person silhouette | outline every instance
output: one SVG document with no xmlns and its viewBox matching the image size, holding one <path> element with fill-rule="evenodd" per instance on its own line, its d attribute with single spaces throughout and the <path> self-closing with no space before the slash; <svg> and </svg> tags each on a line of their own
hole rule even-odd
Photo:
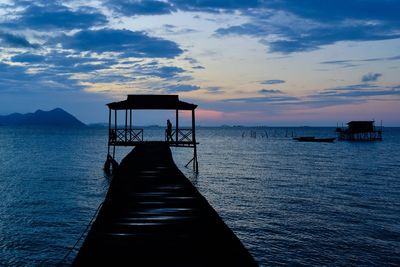
<svg viewBox="0 0 400 267">
<path fill-rule="evenodd" d="M 167 139 L 168 143 L 170 141 L 173 141 L 172 134 L 172 125 L 169 119 L 167 121 L 167 127 L 166 131 Z"/>
</svg>

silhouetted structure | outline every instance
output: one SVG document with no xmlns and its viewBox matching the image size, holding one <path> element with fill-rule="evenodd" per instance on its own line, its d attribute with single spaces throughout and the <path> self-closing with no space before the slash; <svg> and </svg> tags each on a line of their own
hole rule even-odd
<svg viewBox="0 0 400 267">
<path fill-rule="evenodd" d="M 371 141 L 382 140 L 382 125 L 379 129 L 374 125 L 374 121 L 351 121 L 347 123 L 348 127 L 347 128 L 341 127 L 337 127 L 336 131 L 339 140 L 356 141 Z"/>
<path fill-rule="evenodd" d="M 337 138 L 317 138 L 313 136 L 305 136 L 301 137 L 294 137 L 293 139 L 298 141 L 301 142 L 327 142 L 332 143 Z"/>
<path fill-rule="evenodd" d="M 105 166 L 113 166 L 108 163 L 109 158 L 115 159 L 115 152 L 116 146 L 135 146 L 144 142 L 143 134 L 144 128 L 132 128 L 132 122 L 133 118 L 132 114 L 133 110 L 175 110 L 176 112 L 175 129 L 172 129 L 170 134 L 172 139 L 168 140 L 168 135 L 166 130 L 165 135 L 165 142 L 168 142 L 169 146 L 180 147 L 189 147 L 193 148 L 193 157 L 186 165 L 186 166 L 193 162 L 193 169 L 198 173 L 197 146 L 195 128 L 195 111 L 197 105 L 181 101 L 179 99 L 178 95 L 128 95 L 127 100 L 106 104 L 109 108 L 109 127 L 108 150 L 107 160 Z M 179 110 L 184 110 L 191 111 L 192 115 L 192 128 L 181 128 L 179 125 Z M 124 123 L 123 127 L 118 127 L 118 111 L 123 111 L 124 115 Z M 112 148 L 112 157 L 111 154 L 111 146 Z"/>
<path fill-rule="evenodd" d="M 135 148 L 122 161 L 111 183 L 105 200 L 77 256 L 73 262 L 73 266 L 171 266 L 177 267 L 204 266 L 258 266 L 244 246 L 187 178 L 180 172 L 173 161 L 168 142 L 146 142 L 137 144 Z"/>
</svg>

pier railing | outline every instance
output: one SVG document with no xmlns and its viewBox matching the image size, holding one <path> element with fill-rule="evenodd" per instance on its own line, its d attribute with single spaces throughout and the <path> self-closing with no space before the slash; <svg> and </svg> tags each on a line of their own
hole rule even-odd
<svg viewBox="0 0 400 267">
<path fill-rule="evenodd" d="M 132 129 L 127 129 L 123 128 L 121 129 L 110 129 L 109 132 L 109 143 L 112 144 L 128 143 L 137 142 L 142 142 L 143 140 L 143 129 L 138 128 Z"/>
<path fill-rule="evenodd" d="M 122 128 L 116 129 L 109 129 L 109 144 L 114 145 L 133 145 L 138 142 L 144 142 L 143 133 L 143 129 L 141 128 L 128 129 Z M 185 146 L 193 144 L 193 132 L 191 128 L 181 128 L 177 130 L 176 129 L 172 130 L 171 135 L 172 139 L 168 140 L 167 130 L 165 132 L 165 141 L 173 145 L 181 145 Z"/>
</svg>

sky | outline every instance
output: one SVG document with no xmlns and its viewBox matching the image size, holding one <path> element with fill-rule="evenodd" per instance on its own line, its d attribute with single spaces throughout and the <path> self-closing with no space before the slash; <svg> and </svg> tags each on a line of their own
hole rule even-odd
<svg viewBox="0 0 400 267">
<path fill-rule="evenodd" d="M 400 1 L 396 0 L 148 0 L 74 0 L 52 1 L 0 0 L 0 116 L 15 112 L 24 113 L 61 107 L 86 123 L 106 122 L 108 118 L 107 103 L 126 99 L 126 94 L 178 94 L 181 100 L 200 105 L 196 111 L 198 125 L 208 125 L 331 126 L 352 120 L 374 120 L 387 126 L 400 126 Z M 140 114 L 137 124 L 157 124 L 169 116 L 168 112 L 161 114 Z"/>
</svg>

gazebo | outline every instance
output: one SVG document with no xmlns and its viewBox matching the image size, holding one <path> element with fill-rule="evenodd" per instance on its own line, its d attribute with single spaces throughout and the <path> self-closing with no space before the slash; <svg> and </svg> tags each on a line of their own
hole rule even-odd
<svg viewBox="0 0 400 267">
<path fill-rule="evenodd" d="M 187 166 L 191 163 L 193 163 L 193 169 L 198 172 L 197 150 L 197 146 L 195 130 L 195 111 L 197 105 L 181 101 L 179 99 L 178 95 L 128 95 L 126 100 L 107 104 L 109 111 L 109 129 L 107 162 L 116 163 L 115 158 L 115 152 L 116 146 L 134 146 L 145 141 L 143 137 L 144 128 L 132 128 L 132 114 L 134 110 L 175 110 L 175 128 L 171 131 L 170 136 L 173 139 L 167 137 L 167 131 L 165 131 L 165 140 L 157 142 L 165 142 L 174 147 L 188 147 L 193 148 L 193 158 L 185 165 Z M 179 125 L 179 110 L 191 111 L 192 116 L 191 123 L 192 128 L 181 128 Z M 124 125 L 118 127 L 118 111 L 124 111 Z M 112 149 L 112 156 L 111 153 L 111 147 Z"/>
</svg>

